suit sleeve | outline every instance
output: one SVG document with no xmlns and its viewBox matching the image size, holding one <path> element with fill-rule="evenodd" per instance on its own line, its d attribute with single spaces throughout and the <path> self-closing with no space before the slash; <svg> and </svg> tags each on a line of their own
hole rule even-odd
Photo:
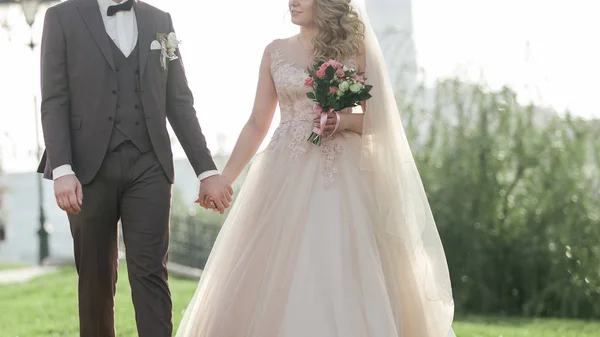
<svg viewBox="0 0 600 337">
<path fill-rule="evenodd" d="M 58 14 L 54 8 L 49 8 L 46 13 L 44 23 L 41 46 L 41 117 L 47 156 L 52 169 L 65 165 L 72 165 L 72 160 L 70 130 L 70 112 L 69 85 L 67 65 L 67 46 L 63 28 Z"/>
<path fill-rule="evenodd" d="M 188 84 L 179 50 L 175 51 L 179 59 L 169 62 L 168 78 L 167 83 L 167 104 L 166 109 L 167 117 L 195 172 L 197 176 L 207 171 L 216 170 L 216 166 L 214 162 L 197 118 L 192 94 Z M 169 15 L 170 32 L 174 32 L 171 16 Z"/>
</svg>

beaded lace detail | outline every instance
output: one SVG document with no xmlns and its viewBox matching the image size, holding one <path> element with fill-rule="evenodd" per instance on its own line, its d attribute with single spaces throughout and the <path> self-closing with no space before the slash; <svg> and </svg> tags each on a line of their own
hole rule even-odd
<svg viewBox="0 0 600 337">
<path fill-rule="evenodd" d="M 344 151 L 340 138 L 348 135 L 343 132 L 337 133 L 323 140 L 322 146 L 318 147 L 308 142 L 307 139 L 313 128 L 313 121 L 317 116 L 313 111 L 314 103 L 305 96 L 309 89 L 304 87 L 304 82 L 308 74 L 307 70 L 296 66 L 294 62 L 287 62 L 279 48 L 270 54 L 271 58 L 271 72 L 279 100 L 281 119 L 280 125 L 276 129 L 266 151 L 270 151 L 284 147 L 290 151 L 290 155 L 294 160 L 298 160 L 306 153 L 310 151 L 320 151 L 325 160 L 322 172 L 325 176 L 325 182 L 327 186 L 333 184 L 338 171 L 336 160 L 337 155 Z"/>
</svg>

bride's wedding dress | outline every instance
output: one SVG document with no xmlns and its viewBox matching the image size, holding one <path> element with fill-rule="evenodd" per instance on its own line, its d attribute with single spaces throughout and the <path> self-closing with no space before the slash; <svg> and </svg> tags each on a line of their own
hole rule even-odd
<svg viewBox="0 0 600 337">
<path fill-rule="evenodd" d="M 287 40 L 276 40 L 268 48 L 271 60 L 271 72 L 279 100 L 281 122 L 267 148 L 256 159 L 217 239 L 195 295 L 186 312 L 177 336 L 184 337 L 445 337 L 453 334 L 450 327 L 453 307 L 450 289 L 435 307 L 441 314 L 432 311 L 420 277 L 409 259 L 402 257 L 408 252 L 377 224 L 379 196 L 361 169 L 361 135 L 345 132 L 335 134 L 319 147 L 307 141 L 313 127 L 313 102 L 306 97 L 308 90 L 303 85 L 307 74 L 305 68 L 295 64 L 293 51 L 287 49 Z M 449 317 L 449 320 L 439 320 L 435 317 Z"/>
</svg>

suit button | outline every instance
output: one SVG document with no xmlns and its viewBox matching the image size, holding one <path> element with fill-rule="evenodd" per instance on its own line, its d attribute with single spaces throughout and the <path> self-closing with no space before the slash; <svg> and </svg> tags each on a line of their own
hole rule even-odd
<svg viewBox="0 0 600 337">
<path fill-rule="evenodd" d="M 121 71 L 120 70 L 119 68 L 116 68 L 116 71 L 117 73 Z"/>
<path fill-rule="evenodd" d="M 139 105 L 135 104 L 137 105 L 134 105 L 134 109 L 137 109 L 135 110 L 139 109 Z"/>
<path fill-rule="evenodd" d="M 115 89 L 111 91 L 113 92 L 112 93 L 115 95 L 116 95 L 118 91 Z"/>
<path fill-rule="evenodd" d="M 139 120 L 138 122 L 137 120 L 135 123 L 136 126 L 139 126 L 140 124 Z"/>
<path fill-rule="evenodd" d="M 119 109 L 122 107 L 119 105 L 117 105 L 116 108 Z"/>
<path fill-rule="evenodd" d="M 113 121 L 113 117 L 111 116 L 109 116 L 108 119 L 109 121 Z"/>
</svg>

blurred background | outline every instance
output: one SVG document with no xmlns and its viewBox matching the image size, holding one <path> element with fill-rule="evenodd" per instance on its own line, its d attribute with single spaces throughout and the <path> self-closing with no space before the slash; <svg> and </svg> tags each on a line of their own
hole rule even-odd
<svg viewBox="0 0 600 337">
<path fill-rule="evenodd" d="M 457 309 L 457 335 L 462 336 L 600 336 L 600 282 L 600 108 L 596 102 L 600 88 L 600 47 L 598 43 L 600 2 L 595 0 L 363 0 L 384 52 L 394 84 L 404 123 L 447 254 Z M 35 173 L 43 146 L 39 122 L 39 46 L 45 9 L 59 1 L 21 0 L 0 0 L 0 214 L 0 336 L 77 336 L 76 277 L 72 263 L 72 242 L 66 215 L 55 205 L 52 184 Z M 264 47 L 272 40 L 296 34 L 297 28 L 290 23 L 286 0 L 220 1 L 150 0 L 146 1 L 172 14 L 201 125 L 219 167 L 223 167 L 253 104 L 258 68 Z M 199 184 L 181 148 L 173 136 L 176 170 L 172 215 L 171 262 L 176 321 L 193 293 L 198 277 L 225 217 L 201 210 L 193 204 Z M 135 327 L 124 272 L 117 308 L 119 336 L 135 336 Z M 233 87 L 213 63 L 236 65 L 238 81 Z M 236 183 L 236 189 L 243 183 L 243 176 Z"/>
</svg>

